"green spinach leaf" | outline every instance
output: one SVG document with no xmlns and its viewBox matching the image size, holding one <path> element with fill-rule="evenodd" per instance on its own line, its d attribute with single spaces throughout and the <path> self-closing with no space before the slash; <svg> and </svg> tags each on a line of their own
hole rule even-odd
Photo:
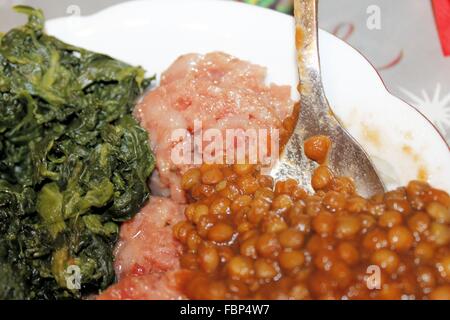
<svg viewBox="0 0 450 320">
<path fill-rule="evenodd" d="M 11 30 L 0 37 L 0 299 L 55 299 L 78 298 L 105 288 L 115 280 L 112 249 L 118 236 L 119 223 L 130 219 L 140 208 L 150 195 L 146 182 L 154 167 L 154 159 L 148 144 L 148 136 L 131 115 L 136 100 L 154 78 L 144 78 L 144 69 L 134 67 L 103 54 L 93 52 L 67 44 L 45 33 L 42 11 L 19 5 L 15 10 L 28 15 L 28 24 Z M 73 288 L 67 280 L 71 266 L 80 272 L 80 288 Z"/>
</svg>

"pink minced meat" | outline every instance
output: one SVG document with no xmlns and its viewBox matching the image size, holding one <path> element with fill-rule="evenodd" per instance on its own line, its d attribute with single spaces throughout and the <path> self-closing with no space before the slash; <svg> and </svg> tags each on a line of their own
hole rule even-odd
<svg viewBox="0 0 450 320">
<path fill-rule="evenodd" d="M 281 128 L 283 120 L 291 114 L 293 109 L 293 102 L 290 98 L 291 90 L 289 86 L 265 85 L 266 69 L 223 53 L 215 52 L 204 55 L 196 54 L 184 55 L 177 59 L 161 77 L 160 86 L 146 95 L 136 108 L 135 113 L 141 124 L 150 134 L 151 145 L 156 157 L 156 170 L 153 176 L 151 186 L 154 193 L 165 196 L 169 196 L 178 203 L 185 203 L 186 199 L 180 185 L 181 175 L 193 165 L 175 164 L 171 159 L 171 153 L 177 142 L 172 141 L 172 133 L 177 129 L 185 129 L 191 137 L 186 137 L 181 141 L 188 141 L 192 136 L 194 129 L 194 121 L 202 121 L 202 130 L 216 128 L 224 132 L 225 129 L 268 129 Z"/>
<path fill-rule="evenodd" d="M 293 103 L 290 99 L 290 86 L 265 85 L 266 70 L 262 67 L 254 65 L 219 52 L 205 55 L 191 54 L 180 57 L 162 76 L 161 85 L 146 95 L 136 108 L 136 115 L 144 127 L 149 131 L 152 149 L 156 153 L 157 169 L 152 180 L 152 190 L 167 198 L 153 196 L 146 206 L 132 219 L 121 226 L 120 238 L 115 250 L 115 268 L 119 281 L 99 295 L 97 299 L 185 299 L 180 286 L 189 275 L 189 271 L 180 269 L 179 259 L 182 253 L 182 246 L 172 235 L 173 226 L 184 219 L 184 210 L 185 196 L 180 187 L 181 176 L 191 165 L 175 165 L 171 160 L 171 151 L 175 145 L 170 139 L 174 129 L 187 129 L 192 135 L 194 120 L 202 120 L 203 130 L 211 128 L 226 129 L 269 129 L 280 128 L 284 119 L 292 113 Z"/>
<path fill-rule="evenodd" d="M 115 270 L 119 281 L 96 298 L 105 300 L 114 299 L 179 299 L 183 298 L 178 282 L 187 272 L 180 269 L 179 261 L 182 251 L 182 246 L 173 236 L 172 230 L 174 225 L 184 219 L 184 206 L 176 203 L 169 199 L 153 196 L 146 206 L 131 220 L 123 224 L 120 231 L 120 238 L 115 251 Z"/>
<path fill-rule="evenodd" d="M 163 273 L 155 273 L 139 276 L 126 276 L 117 283 L 111 286 L 96 298 L 99 300 L 177 300 L 186 299 L 181 290 L 182 284 L 189 275 L 189 271 L 182 270 Z"/>
<path fill-rule="evenodd" d="M 175 270 L 179 268 L 179 258 L 182 252 L 182 246 L 173 236 L 173 226 L 184 219 L 183 206 L 175 203 L 169 199 L 158 197 L 152 197 L 147 205 L 131 220 L 122 224 L 120 231 L 120 238 L 115 250 L 115 269 L 117 277 L 120 279 L 127 275 L 132 275 L 137 276 L 157 272 L 165 272 L 171 270 Z"/>
</svg>

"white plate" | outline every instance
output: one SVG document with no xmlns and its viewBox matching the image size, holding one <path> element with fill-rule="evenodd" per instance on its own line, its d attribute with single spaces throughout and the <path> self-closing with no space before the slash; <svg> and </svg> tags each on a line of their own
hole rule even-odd
<svg viewBox="0 0 450 320">
<path fill-rule="evenodd" d="M 129 2 L 114 6 L 92 16 L 61 18 L 47 22 L 48 32 L 68 42 L 93 50 L 100 51 L 133 64 L 141 65 L 150 72 L 160 74 L 180 55 L 191 52 L 203 53 L 219 50 L 267 67 L 270 81 L 280 84 L 290 84 L 294 89 L 298 81 L 294 53 L 294 40 L 293 17 L 270 10 L 229 1 L 191 0 L 153 0 Z M 450 191 L 450 153 L 447 145 L 431 123 L 412 107 L 388 93 L 382 81 L 374 69 L 362 55 L 339 39 L 321 30 L 320 44 L 323 80 L 327 96 L 334 110 L 354 137 L 360 142 L 373 159 L 389 188 L 403 185 L 425 173 L 433 185 Z M 293 89 L 293 97 L 297 96 Z"/>
</svg>

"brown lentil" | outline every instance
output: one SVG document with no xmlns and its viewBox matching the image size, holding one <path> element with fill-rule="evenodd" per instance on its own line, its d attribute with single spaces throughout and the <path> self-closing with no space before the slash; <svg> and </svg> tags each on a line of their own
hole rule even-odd
<svg viewBox="0 0 450 320">
<path fill-rule="evenodd" d="M 320 164 L 324 163 L 331 145 L 331 141 L 329 137 L 321 135 L 317 135 L 319 136 L 314 136 L 306 140 L 304 144 L 305 155 L 310 159 L 315 161 Z"/>
<path fill-rule="evenodd" d="M 204 165 L 199 168 L 188 170 L 183 177 L 182 186 L 191 200 L 185 210 L 186 220 L 174 226 L 174 235 L 183 244 L 184 252 L 180 260 L 181 267 L 193 271 L 184 288 L 186 296 L 193 299 L 398 299 L 406 297 L 417 299 L 450 299 L 450 226 L 449 215 L 450 197 L 446 192 L 432 188 L 425 182 L 412 181 L 406 187 L 366 199 L 356 194 L 352 179 L 335 177 L 327 166 L 320 165 L 311 178 L 316 194 L 310 195 L 293 180 L 274 182 L 272 178 L 260 174 L 258 166 L 240 165 L 226 166 Z M 381 271 L 381 289 L 368 289 L 366 282 L 369 266 L 378 266 Z"/>
</svg>

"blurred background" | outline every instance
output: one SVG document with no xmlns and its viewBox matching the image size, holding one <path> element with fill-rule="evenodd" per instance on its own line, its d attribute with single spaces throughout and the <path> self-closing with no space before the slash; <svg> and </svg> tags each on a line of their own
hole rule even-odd
<svg viewBox="0 0 450 320">
<path fill-rule="evenodd" d="M 450 144 L 450 52 L 446 51 L 450 46 L 450 0 L 320 0 L 320 26 L 344 40 L 360 51 L 378 70 L 386 85 L 392 93 L 413 105 L 433 122 Z M 0 0 L 0 31 L 5 31 L 14 26 L 24 22 L 24 18 L 12 12 L 11 7 L 18 4 L 24 4 L 42 8 L 47 18 L 52 18 L 76 14 L 89 15 L 109 6 L 128 0 Z M 245 2 L 268 7 L 288 14 L 292 12 L 292 0 L 241 0 Z"/>
</svg>

